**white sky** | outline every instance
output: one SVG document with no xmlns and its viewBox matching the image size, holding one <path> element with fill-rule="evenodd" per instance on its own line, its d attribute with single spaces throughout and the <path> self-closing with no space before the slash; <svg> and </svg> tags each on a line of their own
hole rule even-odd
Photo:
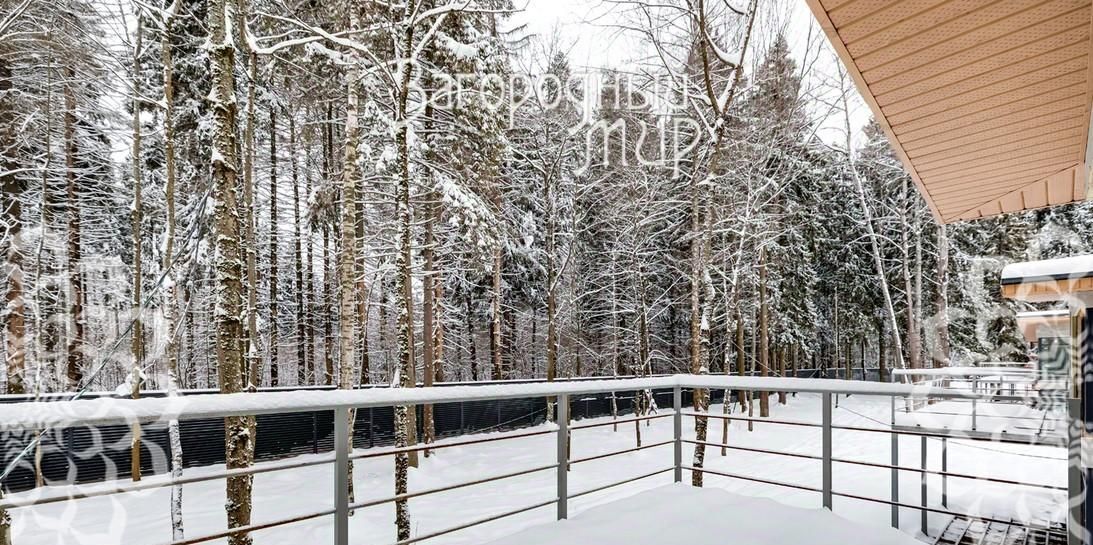
<svg viewBox="0 0 1093 545">
<path fill-rule="evenodd" d="M 641 46 L 635 37 L 608 26 L 613 22 L 610 5 L 598 0 L 513 0 L 518 8 L 523 8 L 522 12 L 513 17 L 514 23 L 527 25 L 528 33 L 548 37 L 557 31 L 563 44 L 571 44 L 570 58 L 572 66 L 590 69 L 609 67 L 624 67 L 641 53 Z M 799 63 L 805 58 L 810 35 L 814 44 L 819 40 L 821 47 L 818 57 L 814 49 L 809 55 L 814 59 L 810 77 L 803 86 L 816 94 L 827 88 L 827 83 L 838 77 L 838 61 L 813 17 L 804 0 L 763 0 L 767 6 L 782 4 L 783 15 L 759 20 L 759 44 L 748 52 L 748 57 L 753 63 L 756 59 L 756 52 L 762 53 L 777 30 L 782 30 L 790 43 L 795 61 Z M 844 147 L 843 115 L 839 111 L 821 123 L 818 132 L 824 140 L 838 147 Z M 855 100 L 852 105 L 851 124 L 855 134 L 855 146 L 860 142 L 860 130 L 872 114 L 855 92 Z"/>
</svg>

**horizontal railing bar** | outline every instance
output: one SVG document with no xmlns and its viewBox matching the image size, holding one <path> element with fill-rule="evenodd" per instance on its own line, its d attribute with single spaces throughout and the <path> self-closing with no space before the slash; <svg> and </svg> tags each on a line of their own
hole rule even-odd
<svg viewBox="0 0 1093 545">
<path fill-rule="evenodd" d="M 544 507 L 557 503 L 558 499 L 554 499 L 529 506 L 494 515 L 457 526 L 425 534 L 405 540 L 398 541 L 395 545 L 406 545 L 437 537 L 479 525 L 491 522 Z"/>
<path fill-rule="evenodd" d="M 620 425 L 637 422 L 654 420 L 671 417 L 674 413 L 667 413 L 648 416 L 630 418 L 618 420 L 573 426 L 568 427 L 571 430 L 585 429 L 615 425 Z"/>
<path fill-rule="evenodd" d="M 893 469 L 917 473 L 924 473 L 970 480 L 978 480 L 990 482 L 1060 491 L 1066 491 L 1068 488 L 1051 485 L 967 474 L 933 470 L 902 466 L 896 466 L 889 464 L 839 458 L 832 458 L 832 462 L 887 469 Z M 718 447 L 735 450 L 783 456 L 817 460 L 822 460 L 822 456 L 798 453 L 732 445 L 714 442 L 690 440 L 686 440 L 682 442 L 693 444 L 700 444 L 711 447 Z"/>
<path fill-rule="evenodd" d="M 551 464 L 533 468 L 487 477 L 446 486 L 412 492 L 375 500 L 367 500 L 350 504 L 348 509 L 353 510 L 366 508 L 380 505 L 453 490 L 500 480 L 522 476 L 558 468 L 557 464 Z"/>
<path fill-rule="evenodd" d="M 404 447 L 384 450 L 377 452 L 364 452 L 349 455 L 350 460 L 374 458 L 406 453 L 419 452 L 427 450 L 436 450 L 447 448 L 480 444 L 522 438 L 553 434 L 558 430 L 543 430 L 545 431 L 525 432 L 478 439 L 438 443 L 433 443 L 417 445 L 412 447 Z"/>
<path fill-rule="evenodd" d="M 801 453 L 797 453 L 764 449 L 731 445 L 706 441 L 688 440 L 684 438 L 683 442 L 698 445 L 724 448 L 734 450 L 793 457 L 816 460 L 822 460 L 822 456 Z"/>
<path fill-rule="evenodd" d="M 178 420 L 311 412 L 340 409 L 358 409 L 404 405 L 434 404 L 618 392 L 623 391 L 675 388 L 849 394 L 908 398 L 961 399 L 990 400 L 998 396 L 911 385 L 830 379 L 821 380 L 773 377 L 745 377 L 716 375 L 674 375 L 665 377 L 561 383 L 503 384 L 387 389 L 277 392 L 253 394 L 210 394 L 201 396 L 131 399 L 106 398 L 91 400 L 15 403 L 5 406 L 5 417 L 0 423 L 0 431 L 33 430 L 48 428 L 93 425 L 130 425 L 134 423 L 157 423 Z"/>
<path fill-rule="evenodd" d="M 955 429 L 950 433 L 944 433 L 912 430 L 905 427 L 900 427 L 889 429 L 836 425 L 831 428 L 848 431 L 865 432 L 906 435 L 918 437 L 943 438 L 976 441 L 980 441 L 1028 446 L 1033 444 L 1026 440 L 1004 437 L 1005 433 L 981 432 L 974 430 L 961 430 Z M 1060 436 L 1059 440 L 1066 440 Z"/>
<path fill-rule="evenodd" d="M 763 423 L 794 426 L 821 428 L 822 424 L 802 421 L 783 420 L 759 418 L 730 416 L 722 414 L 708 413 L 684 412 L 683 415 L 693 417 L 706 417 L 722 420 Z"/>
<path fill-rule="evenodd" d="M 933 508 L 858 495 L 832 490 L 832 495 L 865 501 L 885 504 L 905 508 L 977 519 L 992 522 L 1008 524 L 1014 524 L 1013 520 L 997 519 L 943 509 Z M 737 479 L 815 492 L 822 492 L 822 489 L 792 483 L 706 469 L 693 468 L 688 466 L 683 469 L 707 473 Z M 1051 528 L 1021 521 L 1019 524 L 1029 528 L 1041 530 L 1047 530 Z"/>
<path fill-rule="evenodd" d="M 702 468 L 696 468 L 689 466 L 685 466 L 683 470 L 697 471 L 703 473 L 707 473 L 725 477 L 751 481 L 767 484 L 809 491 L 816 492 L 822 492 L 821 488 L 812 487 L 781 481 L 748 476 Z"/>
<path fill-rule="evenodd" d="M 568 496 L 569 499 L 573 499 L 612 488 L 654 476 L 674 470 L 674 467 L 668 467 L 660 470 L 651 472 L 621 481 L 582 491 Z"/>
<path fill-rule="evenodd" d="M 323 459 L 281 462 L 270 462 L 243 468 L 238 468 L 214 472 L 209 474 L 150 480 L 118 485 L 107 488 L 100 485 L 87 485 L 90 490 L 84 491 L 77 486 L 75 490 L 70 488 L 67 492 L 49 496 L 38 496 L 31 498 L 21 498 L 17 495 L 0 499 L 0 509 L 5 509 L 41 505 L 71 500 L 85 499 L 161 488 L 180 485 L 293 469 L 297 469 L 333 463 L 334 459 L 332 455 L 324 455 Z"/>
<path fill-rule="evenodd" d="M 1004 479 L 1000 478 L 926 469 L 902 466 L 896 466 L 889 464 L 839 458 L 832 458 L 832 462 L 888 469 L 893 469 L 921 474 L 923 473 L 969 480 L 977 480 L 1003 484 L 1022 486 L 1059 491 L 1068 491 L 1067 487 L 1063 487 L 1045 484 Z"/>
<path fill-rule="evenodd" d="M 195 544 L 223 538 L 242 533 L 246 533 L 304 521 L 331 515 L 335 513 L 334 508 L 280 520 L 248 525 L 226 530 L 213 534 L 192 538 L 169 542 L 165 545 L 191 545 Z"/>
<path fill-rule="evenodd" d="M 572 459 L 569 463 L 574 464 L 596 460 L 624 454 L 636 452 L 648 449 L 667 445 L 674 444 L 675 440 L 667 440 L 659 442 L 623 450 L 585 457 Z"/>
<path fill-rule="evenodd" d="M 975 415 L 977 419 L 991 418 L 992 419 L 1023 420 L 1038 421 L 1057 422 L 1063 419 L 1058 418 L 1051 418 L 1024 416 L 1014 416 L 1000 415 L 978 412 Z M 960 413 L 940 411 L 904 411 L 902 410 L 897 412 L 904 414 L 955 416 L 969 417 L 973 416 L 972 413 Z"/>
</svg>

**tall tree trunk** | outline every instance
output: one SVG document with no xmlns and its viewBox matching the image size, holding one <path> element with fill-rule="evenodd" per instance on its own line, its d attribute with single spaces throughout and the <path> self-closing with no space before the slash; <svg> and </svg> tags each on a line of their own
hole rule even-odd
<svg viewBox="0 0 1093 545">
<path fill-rule="evenodd" d="M 850 132 L 850 110 L 847 86 L 844 82 L 841 97 L 844 113 L 844 129 L 846 133 L 846 151 L 849 165 L 849 170 L 857 191 L 859 204 L 862 208 L 863 216 L 862 220 L 866 227 L 877 276 L 884 299 L 886 308 L 893 330 L 893 336 L 900 369 L 905 367 L 902 352 L 902 343 L 898 330 L 898 321 L 883 263 L 883 259 L 878 236 L 873 225 L 873 214 L 866 196 L 864 183 L 857 171 L 853 155 L 852 132 Z"/>
<path fill-rule="evenodd" d="M 133 322 L 132 330 L 131 349 L 133 359 L 129 377 L 130 394 L 133 399 L 139 399 L 143 380 L 143 368 L 145 353 L 142 310 L 143 270 L 143 237 L 142 233 L 143 221 L 142 138 L 140 116 L 141 107 L 139 82 L 140 58 L 142 46 L 142 19 L 138 16 L 133 57 L 133 69 L 132 78 L 133 88 L 132 152 L 133 200 L 131 216 L 132 222 L 132 246 L 133 250 L 131 318 Z M 133 481 L 141 481 L 141 427 L 138 421 L 131 425 L 131 477 Z M 66 90 L 66 102 L 70 93 Z M 70 369 L 70 382 L 73 375 Z"/>
<path fill-rule="evenodd" d="M 271 105 L 269 112 L 269 157 L 270 165 L 269 188 L 269 236 L 268 240 L 269 248 L 269 321 L 267 326 L 269 331 L 267 351 L 270 377 L 270 385 L 274 387 L 279 386 L 278 321 L 279 310 L 278 305 L 278 278 L 279 272 L 278 267 L 279 253 L 278 184 L 277 180 L 278 168 L 277 141 L 277 105 Z M 259 385 L 261 379 L 254 384 Z"/>
<path fill-rule="evenodd" d="M 243 253 L 240 247 L 241 230 L 237 197 L 240 189 L 237 174 L 236 136 L 235 132 L 237 108 L 235 98 L 234 65 L 235 47 L 228 33 L 231 14 L 229 0 L 210 0 L 208 7 L 209 48 L 212 88 L 209 99 L 214 121 L 212 163 L 211 167 L 214 203 L 215 263 L 216 297 L 214 318 L 218 377 L 222 394 L 244 392 L 247 373 L 242 351 L 243 327 Z M 227 417 L 225 421 L 226 466 L 228 470 L 249 467 L 253 457 L 253 417 Z M 252 476 L 228 477 L 226 487 L 226 505 L 228 529 L 250 525 Z M 250 545 L 252 541 L 248 533 L 239 533 L 229 537 L 229 545 Z"/>
<path fill-rule="evenodd" d="M 886 331 L 886 323 L 882 320 L 878 325 L 878 374 L 880 382 L 887 382 L 888 380 L 887 362 Z"/>
<path fill-rule="evenodd" d="M 759 338 L 760 376 L 766 377 L 769 373 L 769 317 L 767 295 L 767 273 L 765 249 L 761 249 L 759 260 L 759 295 L 760 305 Z M 760 417 L 769 417 L 769 396 L 767 391 L 759 391 Z"/>
<path fill-rule="evenodd" d="M 502 328 L 501 291 L 502 286 L 501 279 L 501 270 L 502 262 L 501 247 L 493 248 L 492 262 L 491 307 L 490 340 L 492 380 L 500 380 L 504 378 L 502 367 Z M 494 206 L 500 209 L 500 197 L 495 197 Z"/>
<path fill-rule="evenodd" d="M 371 384 L 371 361 L 368 335 L 369 331 L 369 323 L 370 307 L 369 294 L 366 283 L 366 266 L 364 242 L 365 238 L 365 214 L 364 205 L 360 198 L 354 202 L 356 242 L 356 286 L 357 317 L 359 336 L 359 352 L 358 357 L 360 377 L 359 384 Z"/>
<path fill-rule="evenodd" d="M 546 380 L 551 383 L 557 378 L 557 333 L 556 316 L 557 312 L 555 286 L 557 279 L 557 273 L 555 261 L 555 239 L 554 196 L 551 176 L 544 176 L 544 194 L 546 231 L 544 240 L 546 257 L 546 314 L 547 324 L 546 347 Z M 548 398 L 547 403 L 548 421 L 553 421 L 556 398 Z"/>
<path fill-rule="evenodd" d="M 339 366 L 338 389 L 352 389 L 355 383 L 353 375 L 357 360 L 355 355 L 356 341 L 355 333 L 357 296 L 356 283 L 357 264 L 356 219 L 357 184 L 360 177 L 357 156 L 360 134 L 358 114 L 359 110 L 359 72 L 355 64 L 351 63 L 347 69 L 346 81 L 347 91 L 344 154 L 341 188 L 341 201 L 339 213 L 339 241 L 337 257 L 338 317 L 339 328 L 338 337 Z M 355 421 L 355 410 L 348 413 L 348 449 L 353 450 L 353 432 Z M 360 28 L 358 10 L 350 8 L 350 28 Z M 348 480 L 350 502 L 354 499 L 353 468 L 350 463 Z"/>
<path fill-rule="evenodd" d="M 302 245 L 302 236 L 299 177 L 296 138 L 295 114 L 290 112 L 288 116 L 289 126 L 289 147 L 292 181 L 294 244 L 296 324 L 295 328 L 296 334 L 295 342 L 296 346 L 297 385 L 304 385 L 307 381 L 307 360 L 309 349 L 307 345 L 307 307 L 306 292 L 304 284 L 304 267 Z"/>
<path fill-rule="evenodd" d="M 398 241 L 396 253 L 397 340 L 399 364 L 399 382 L 402 387 L 411 388 L 415 385 L 415 364 L 413 334 L 412 254 L 412 226 L 413 218 L 410 206 L 410 170 L 408 118 L 407 111 L 409 98 L 412 67 L 412 63 L 401 63 L 398 72 L 398 94 L 396 108 L 396 142 L 398 166 L 398 178 L 396 188 L 396 220 L 398 224 Z M 411 406 L 399 406 L 395 408 L 396 422 L 396 448 L 403 448 L 416 442 L 415 409 Z M 395 455 L 395 480 L 396 495 L 408 493 L 408 470 L 411 465 L 416 466 L 416 453 L 403 452 Z M 411 526 L 408 503 L 405 499 L 396 502 L 396 525 L 398 541 L 410 539 Z M 396 46 L 400 58 L 409 58 L 414 52 L 414 26 L 410 24 L 404 28 L 400 41 Z M 405 18 L 412 19 L 418 7 L 416 0 L 407 0 L 405 8 Z"/>
<path fill-rule="evenodd" d="M 921 368 L 921 349 L 915 297 L 916 290 L 910 264 L 911 259 L 910 234 L 911 226 L 908 219 L 907 208 L 909 204 L 908 188 L 909 182 L 904 178 L 902 185 L 902 204 L 901 211 L 903 228 L 900 229 L 902 249 L 902 269 L 905 287 L 907 355 L 909 365 L 913 369 Z"/>
<path fill-rule="evenodd" d="M 693 177 L 690 183 L 691 201 L 691 231 L 690 324 L 690 373 L 695 374 L 707 374 L 709 357 L 709 306 L 713 300 L 708 269 L 710 236 L 709 220 L 704 188 L 700 187 L 698 179 Z M 695 434 L 697 443 L 694 448 L 693 463 L 694 468 L 702 468 L 704 464 L 705 445 L 700 443 L 707 440 L 708 417 L 704 416 L 708 408 L 709 400 L 709 389 L 694 389 L 693 394 L 693 405 L 695 412 L 704 415 L 695 417 Z M 703 486 L 703 473 L 699 471 L 692 471 L 692 485 L 698 487 Z"/>
<path fill-rule="evenodd" d="M 164 107 L 164 120 L 163 125 L 166 216 L 165 250 L 163 257 L 163 268 L 166 272 L 168 286 L 164 309 L 167 343 L 165 348 L 167 363 L 167 392 L 169 397 L 177 397 L 179 387 L 179 292 L 175 267 L 174 242 L 176 227 L 176 174 L 174 108 L 174 68 L 172 50 L 173 25 L 177 14 L 177 3 L 175 8 L 166 14 L 161 41 L 161 58 L 163 73 Z M 183 472 L 183 456 L 179 421 L 173 418 L 168 424 L 169 449 L 171 457 L 171 479 L 181 479 Z M 184 539 L 183 502 L 183 486 L 179 484 L 171 487 L 171 516 L 172 540 L 179 541 Z"/>
<path fill-rule="evenodd" d="M 332 282 L 338 282 L 333 273 L 334 268 L 330 250 L 331 242 L 331 228 L 323 227 L 323 279 L 322 286 L 323 292 L 324 308 L 331 308 L 335 303 L 334 299 L 336 290 L 332 286 Z M 335 376 L 333 351 L 334 345 L 334 340 L 332 328 L 332 317 L 330 313 L 321 313 L 324 317 L 323 322 L 324 370 L 323 384 L 328 386 L 333 385 Z"/>
<path fill-rule="evenodd" d="M 747 375 L 746 368 L 745 341 L 744 321 L 738 305 L 735 314 L 735 321 L 736 325 L 735 332 L 736 344 L 737 348 L 736 353 L 736 366 L 737 372 L 740 377 L 744 377 Z M 747 411 L 748 402 L 746 392 L 742 390 L 737 390 L 737 398 L 741 405 L 741 412 Z"/>
<path fill-rule="evenodd" d="M 465 318 L 471 378 L 472 381 L 478 381 L 478 364 L 476 336 L 474 327 L 472 303 L 472 297 L 469 292 L 466 296 L 466 307 Z"/>
<path fill-rule="evenodd" d="M 22 210 L 20 201 L 23 191 L 23 186 L 16 176 L 14 119 L 15 115 L 12 74 L 6 59 L 0 58 L 0 187 L 3 191 L 0 216 L 8 228 L 9 240 L 5 254 L 5 261 L 2 274 L 7 278 L 7 288 L 4 300 L 5 307 L 0 314 L 4 320 L 7 381 L 6 393 L 11 394 L 25 394 L 25 338 L 26 310 L 23 279 Z M 12 545 L 11 519 L 6 509 L 0 509 L 0 545 Z M 4 494 L 0 489 L 0 500 Z"/>
<path fill-rule="evenodd" d="M 950 364 L 951 352 L 949 333 L 948 304 L 949 250 L 949 242 L 946 225 L 942 224 L 938 226 L 937 254 L 937 321 L 936 325 L 937 343 L 936 350 L 933 355 L 934 367 L 945 367 Z"/>
<path fill-rule="evenodd" d="M 304 289 L 306 296 L 304 307 L 304 346 L 305 344 L 303 379 L 300 384 L 312 384 L 317 382 L 316 378 L 318 375 L 315 364 L 315 334 L 314 307 L 319 302 L 314 279 L 314 255 L 313 248 L 314 234 L 310 226 L 307 231 L 306 256 L 304 268 Z M 305 199 L 310 199 L 312 184 L 311 173 L 308 169 L 305 174 Z"/>
<path fill-rule="evenodd" d="M 434 366 L 434 381 L 439 382 L 445 382 L 445 373 L 444 336 L 445 332 L 444 319 L 444 280 L 443 276 L 438 276 L 434 281 L 434 327 L 433 334 L 434 340 L 433 344 L 434 354 L 433 362 Z M 443 269 L 443 265 L 436 263 L 438 261 L 434 254 L 434 267 L 439 271 Z M 439 209 L 436 209 L 437 215 L 435 221 L 440 222 Z"/>
<path fill-rule="evenodd" d="M 256 229 L 254 163 L 256 150 L 257 53 L 250 50 L 247 65 L 247 106 L 245 114 L 243 152 L 243 242 L 243 251 L 245 256 L 246 278 L 246 304 L 244 311 L 246 322 L 246 337 L 240 340 L 243 344 L 242 352 L 245 358 L 248 388 L 256 388 L 260 383 L 260 365 L 257 322 L 258 313 L 257 302 L 258 283 L 257 272 L 257 236 Z M 243 0 L 239 0 L 237 25 L 239 34 L 239 43 L 247 43 Z"/>
<path fill-rule="evenodd" d="M 435 271 L 434 253 L 435 249 L 434 228 L 434 206 L 429 204 L 425 213 L 425 239 L 422 251 L 424 266 L 422 281 L 423 299 L 422 318 L 423 382 L 425 387 L 432 387 L 435 379 L 435 340 L 433 330 L 435 326 Z M 428 445 L 433 442 L 435 433 L 434 425 L 433 404 L 425 404 L 422 411 L 424 444 Z M 432 453 L 428 450 L 424 450 L 424 456 L 429 457 Z"/>
<path fill-rule="evenodd" d="M 65 138 L 67 236 L 67 267 L 69 290 L 69 322 L 70 336 L 66 351 L 67 355 L 66 375 L 69 389 L 78 388 L 83 379 L 84 365 L 84 346 L 85 326 L 83 312 L 83 284 L 80 268 L 81 254 L 80 215 L 79 190 L 77 184 L 77 168 L 76 159 L 78 152 L 78 146 L 76 138 L 76 104 L 75 93 L 71 86 L 76 77 L 74 69 L 70 67 L 66 69 L 68 81 L 64 86 L 65 108 L 64 122 Z"/>
<path fill-rule="evenodd" d="M 785 352 L 784 346 L 780 346 L 775 349 L 775 355 L 777 363 L 777 372 L 779 377 L 786 377 Z M 787 403 L 786 396 L 786 391 L 782 390 L 777 392 L 778 403 L 783 405 Z"/>
<path fill-rule="evenodd" d="M 0 187 L 3 191 L 0 217 L 7 227 L 9 239 L 4 257 L 5 261 L 2 274 L 7 280 L 4 307 L 0 313 L 5 327 L 5 347 L 8 394 L 22 394 L 26 392 L 25 374 L 26 370 L 26 310 L 24 284 L 24 252 L 22 234 L 23 223 L 21 202 L 24 186 L 16 175 L 16 164 L 15 110 L 11 68 L 5 59 L 0 58 Z M 0 510 L 0 534 L 4 533 L 7 514 Z M 0 544 L 5 543 L 1 534 Z"/>
</svg>

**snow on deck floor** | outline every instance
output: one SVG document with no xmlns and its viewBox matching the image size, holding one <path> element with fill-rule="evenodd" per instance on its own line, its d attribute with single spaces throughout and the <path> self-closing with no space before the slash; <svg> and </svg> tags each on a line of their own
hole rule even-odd
<svg viewBox="0 0 1093 545">
<path fill-rule="evenodd" d="M 536 526 L 490 543 L 489 545 L 552 545 L 575 544 L 626 545 L 662 545 L 670 543 L 705 543 L 722 541 L 742 545 L 846 545 L 852 543 L 875 545 L 922 545 L 917 540 L 897 530 L 852 522 L 825 509 L 791 507 L 769 499 L 749 497 L 714 488 L 696 488 L 682 484 L 671 484 L 590 509 L 570 519 Z"/>
<path fill-rule="evenodd" d="M 170 540 L 168 488 L 12 510 L 15 545 L 134 545 L 164 543 Z M 547 471 L 413 499 L 410 504 L 414 535 L 421 535 L 550 499 L 555 495 L 555 472 Z M 410 473 L 410 491 L 434 488 L 553 463 L 556 451 L 554 435 L 533 437 L 439 450 Z M 949 471 L 1066 486 L 1066 455 L 1060 448 L 1005 445 L 951 439 L 949 443 Z M 333 467 L 327 465 L 255 475 L 253 521 L 259 523 L 332 507 Z M 1037 521 L 1060 520 L 1065 512 L 1065 493 L 973 481 L 949 479 L 950 508 L 984 515 Z M 713 469 L 819 487 L 821 483 L 820 461 L 730 450 L 723 458 L 718 448 L 707 448 L 706 464 Z M 671 466 L 672 447 L 666 446 L 574 465 L 568 479 L 571 494 Z M 729 444 L 819 455 L 820 429 L 758 424 L 749 434 L 745 423 L 736 422 L 729 432 Z M 184 485 L 184 509 L 187 538 L 218 531 L 225 527 L 223 480 Z M 481 544 L 554 519 L 554 507 L 546 507 L 427 541 L 446 545 Z M 745 495 L 771 498 L 788 506 L 819 508 L 821 499 L 817 493 L 707 475 L 706 486 Z M 834 430 L 834 457 L 881 463 L 890 462 L 890 435 Z M 330 516 L 253 533 L 258 545 L 286 545 L 331 543 L 333 532 Z M 576 459 L 634 447 L 634 423 L 613 432 L 610 426 L 573 431 L 572 456 Z M 393 504 L 358 510 L 350 521 L 350 541 L 364 545 L 395 542 Z M 834 464 L 834 490 L 888 499 L 890 472 L 886 469 Z M 858 396 L 843 397 L 833 415 L 836 424 L 885 428 L 890 417 L 890 398 Z M 358 501 L 390 497 L 394 493 L 392 457 L 354 461 L 354 479 Z M 572 500 L 569 513 L 575 517 L 585 510 L 671 483 L 671 472 Z M 834 511 L 839 516 L 874 527 L 887 527 L 890 515 L 888 505 L 834 497 Z M 800 395 L 779 406 L 772 395 L 772 418 L 820 422 L 820 396 Z M 640 429 L 646 444 L 671 439 L 672 420 L 658 419 Z M 905 471 L 901 478 L 901 502 L 918 503 L 919 475 Z M 901 464 L 914 467 L 919 463 L 919 438 L 903 437 L 900 443 Z M 918 530 L 918 512 L 903 508 L 901 527 L 911 535 Z M 930 468 L 940 468 L 939 441 L 928 440 Z M 940 477 L 930 476 L 930 505 L 940 503 Z M 949 517 L 936 514 L 930 516 L 931 535 L 937 535 Z M 711 419 L 709 440 L 721 442 L 722 422 Z M 187 476 L 222 470 L 223 466 L 187 469 Z M 693 419 L 685 419 L 685 438 L 693 438 Z M 684 445 L 685 464 L 689 462 L 692 446 Z"/>
</svg>

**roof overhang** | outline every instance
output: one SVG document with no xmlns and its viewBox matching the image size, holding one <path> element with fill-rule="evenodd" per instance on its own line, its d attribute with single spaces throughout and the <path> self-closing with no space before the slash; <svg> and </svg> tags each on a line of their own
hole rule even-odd
<svg viewBox="0 0 1093 545">
<path fill-rule="evenodd" d="M 1091 60 L 1091 0 L 806 0 L 895 150 L 939 221 L 948 223 L 1068 203 L 1087 199 L 1089 171 L 1087 165 L 1093 80 Z"/>
<path fill-rule="evenodd" d="M 1069 333 L 1070 323 L 1070 312 L 1064 309 L 1059 310 L 1024 312 L 1016 313 L 1016 322 L 1026 341 L 1032 343 L 1036 342 L 1039 338 L 1047 336 L 1064 336 Z"/>
<path fill-rule="evenodd" d="M 1065 301 L 1072 299 L 1087 299 L 1093 296 L 1093 255 L 1080 255 L 1071 257 L 1009 264 L 1002 269 L 1000 281 L 1003 298 L 1034 302 Z"/>
</svg>

